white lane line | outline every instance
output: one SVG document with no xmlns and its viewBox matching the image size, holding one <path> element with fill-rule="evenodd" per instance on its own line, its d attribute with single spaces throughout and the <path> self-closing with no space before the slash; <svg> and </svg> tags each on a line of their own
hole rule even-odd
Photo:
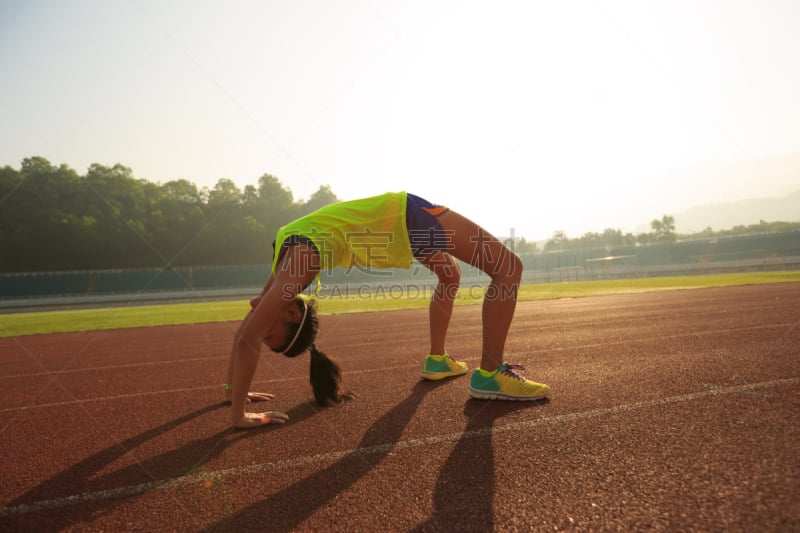
<svg viewBox="0 0 800 533">
<path fill-rule="evenodd" d="M 797 322 L 791 323 L 772 324 L 734 328 L 702 331 L 610 341 L 599 343 L 590 343 L 565 347 L 558 347 L 542 348 L 534 350 L 528 354 L 543 352 L 550 353 L 629 344 L 646 343 L 669 339 L 690 338 L 696 338 L 700 336 L 726 334 L 751 330 L 788 328 L 790 330 L 797 326 Z M 0 375 L 0 380 L 11 379 L 32 378 L 100 371 L 153 366 L 202 361 L 220 360 L 227 359 L 229 355 L 219 355 L 186 359 L 151 361 L 94 367 L 89 367 L 7 375 Z M 362 343 L 333 344 L 329 345 L 330 351 L 358 346 L 370 346 L 379 344 L 382 340 L 374 342 Z M 469 337 L 472 333 L 460 335 L 450 335 L 454 337 Z M 462 357 L 462 360 L 472 360 L 477 358 Z M 31 408 L 38 406 L 27 406 Z"/>
<path fill-rule="evenodd" d="M 73 405 L 79 405 L 88 403 L 110 401 L 166 394 L 171 394 L 185 392 L 192 392 L 204 390 L 221 390 L 219 385 L 208 386 L 184 388 L 124 394 L 121 395 L 72 400 L 57 402 L 38 404 L 20 406 L 0 409 L 0 413 L 31 410 L 38 409 L 43 409 Z"/>
<path fill-rule="evenodd" d="M 140 494 L 158 489 L 164 489 L 202 483 L 211 480 L 255 474 L 267 471 L 307 465 L 388 452 L 393 450 L 406 449 L 439 444 L 511 431 L 528 430 L 545 425 L 554 425 L 579 420 L 591 419 L 649 408 L 689 402 L 710 397 L 749 392 L 760 389 L 800 383 L 800 376 L 764 382 L 717 388 L 699 392 L 653 400 L 544 418 L 494 427 L 406 440 L 378 445 L 328 453 L 188 475 L 145 483 L 73 495 L 0 508 L 0 516 L 19 515 L 85 503 Z"/>
<path fill-rule="evenodd" d="M 142 367 L 177 364 L 184 364 L 193 362 L 225 359 L 225 356 L 211 356 L 198 358 L 171 360 L 142 362 L 114 365 L 110 365 L 94 367 L 87 367 L 71 369 L 18 374 L 4 376 L 0 376 L 0 380 L 7 379 L 14 379 L 34 377 L 44 377 L 78 373 L 135 368 Z"/>
<path fill-rule="evenodd" d="M 0 413 L 70 406 L 97 402 L 112 401 L 150 396 L 212 390 L 219 391 L 221 386 L 216 384 L 204 386 L 131 393 L 112 396 L 70 400 L 48 403 L 26 405 L 4 408 L 0 409 Z M 308 381 L 308 376 L 295 376 L 297 377 L 282 378 L 254 381 L 252 385 L 279 383 L 284 383 L 294 381 Z M 412 365 L 406 365 L 402 366 L 387 367 L 365 370 L 347 372 L 346 375 L 351 375 L 378 372 L 384 372 L 412 367 Z M 419 364 L 414 364 L 413 367 L 417 368 Z"/>
<path fill-rule="evenodd" d="M 218 385 L 163 390 L 84 399 L 79 399 L 41 404 L 25 405 L 0 409 L 0 413 L 76 405 L 92 402 L 112 401 L 139 397 L 209 390 L 216 389 Z M 698 337 L 698 332 L 653 337 L 606 342 L 595 344 L 588 344 L 558 348 L 552 348 L 536 350 L 527 355 L 545 351 L 549 353 L 578 350 L 582 349 L 649 342 L 667 339 Z M 728 333 L 734 331 L 740 332 L 744 330 L 780 328 L 788 326 L 795 327 L 796 323 L 755 326 L 745 328 L 705 331 L 701 335 Z M 356 371 L 347 371 L 344 375 L 358 374 L 416 367 L 417 363 L 410 365 L 401 365 L 393 367 Z M 308 379 L 303 377 L 277 379 L 255 382 L 265 384 Z M 146 363 L 136 363 L 121 366 L 139 366 L 161 364 L 157 362 L 150 362 Z M 99 369 L 91 368 L 77 369 L 73 372 L 93 371 Z M 479 359 L 472 357 L 461 357 L 462 361 L 476 361 Z M 45 376 L 74 371 L 40 373 Z M 198 358 L 193 360 L 219 359 L 223 357 L 209 357 L 207 358 Z M 38 374 L 18 375 L 13 377 L 27 377 L 37 376 Z M 105 367 L 102 369 L 117 368 L 121 367 Z M 169 364 L 174 361 L 167 361 L 162 364 Z"/>
</svg>

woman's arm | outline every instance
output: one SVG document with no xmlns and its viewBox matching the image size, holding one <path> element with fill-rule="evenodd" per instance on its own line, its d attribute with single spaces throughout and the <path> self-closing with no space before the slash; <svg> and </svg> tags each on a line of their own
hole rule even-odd
<svg viewBox="0 0 800 533">
<path fill-rule="evenodd" d="M 260 413 L 245 413 L 245 405 L 247 401 L 249 388 L 256 368 L 261 347 L 265 340 L 270 340 L 270 346 L 283 345 L 284 339 L 271 338 L 282 331 L 281 323 L 285 318 L 285 310 L 294 304 L 295 296 L 312 281 L 319 271 L 319 258 L 312 248 L 302 243 L 289 248 L 280 263 L 272 281 L 268 281 L 262 298 L 244 320 L 235 337 L 232 353 L 231 385 L 232 419 L 234 425 L 241 428 L 258 426 L 272 422 L 284 422 L 287 418 L 285 414 L 276 412 Z"/>
<path fill-rule="evenodd" d="M 231 386 L 233 377 L 234 361 L 234 356 L 235 350 L 232 350 L 227 369 L 227 375 L 224 387 L 225 401 L 230 403 L 232 399 L 232 391 Z M 244 319 L 247 320 L 260 301 L 271 287 L 275 279 L 275 275 L 271 274 L 260 294 L 256 297 L 250 300 L 250 310 Z M 274 396 L 268 393 L 248 392 L 247 401 L 259 401 L 272 399 Z"/>
</svg>

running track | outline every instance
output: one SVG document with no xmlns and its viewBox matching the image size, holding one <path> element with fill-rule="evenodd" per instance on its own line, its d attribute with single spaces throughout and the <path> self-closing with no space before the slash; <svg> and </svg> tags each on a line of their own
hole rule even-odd
<svg viewBox="0 0 800 533">
<path fill-rule="evenodd" d="M 552 385 L 551 400 L 535 403 L 469 401 L 466 376 L 432 384 L 418 380 L 419 362 L 427 347 L 426 311 L 408 311 L 323 317 L 319 346 L 339 359 L 357 400 L 323 410 L 310 403 L 306 355 L 294 361 L 270 354 L 262 356 L 254 388 L 278 395 L 268 408 L 288 412 L 291 423 L 247 432 L 229 430 L 229 409 L 220 403 L 222 382 L 235 322 L 0 339 L 0 531 L 102 530 L 107 531 L 544 531 L 563 530 L 800 531 L 800 284 L 773 285 L 636 294 L 519 304 L 507 348 L 509 361 L 526 365 L 528 376 Z M 456 307 L 448 344 L 453 355 L 477 366 L 480 337 L 480 306 Z"/>
</svg>

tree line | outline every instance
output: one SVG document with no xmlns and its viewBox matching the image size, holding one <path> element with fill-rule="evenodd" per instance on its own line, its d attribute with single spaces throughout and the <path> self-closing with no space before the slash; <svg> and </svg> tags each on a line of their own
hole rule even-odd
<svg viewBox="0 0 800 533">
<path fill-rule="evenodd" d="M 248 185 L 242 190 L 230 179 L 220 179 L 212 189 L 200 189 L 185 178 L 158 184 L 135 178 L 130 168 L 118 164 L 111 167 L 93 163 L 84 176 L 65 165 L 55 166 L 42 156 L 23 159 L 19 170 L 6 166 L 0 169 L 0 272 L 100 269 L 269 263 L 272 258 L 271 243 L 279 227 L 338 199 L 328 186 L 322 186 L 306 201 L 296 201 L 291 191 L 271 174 L 261 175 L 256 186 Z"/>
<path fill-rule="evenodd" d="M 131 169 L 119 164 L 110 167 L 93 163 L 82 176 L 66 165 L 55 166 L 42 156 L 23 159 L 19 169 L 8 166 L 0 168 L 0 272 L 16 272 L 186 266 L 268 264 L 272 258 L 271 243 L 279 227 L 338 199 L 329 186 L 322 186 L 305 201 L 295 200 L 290 189 L 274 176 L 267 174 L 260 176 L 257 186 L 249 185 L 241 189 L 230 179 L 220 179 L 213 188 L 198 189 L 191 181 L 180 179 L 158 184 L 134 177 Z M 578 249 L 605 248 L 668 242 L 684 237 L 675 233 L 674 217 L 666 215 L 651 222 L 651 232 L 635 235 L 610 228 L 600 233 L 590 232 L 572 239 L 559 230 L 539 248 L 538 244 L 521 239 L 512 244 L 519 254 Z M 741 226 L 719 232 L 710 230 L 689 236 L 694 238 L 752 233 L 773 233 L 800 229 L 800 223 L 762 222 L 758 225 Z"/>
<path fill-rule="evenodd" d="M 623 232 L 618 229 L 609 228 L 601 232 L 588 232 L 579 237 L 571 238 L 563 231 L 556 231 L 549 239 L 545 241 L 541 251 L 536 243 L 529 243 L 523 239 L 516 243 L 515 251 L 521 254 L 573 250 L 606 249 L 674 243 L 679 240 L 691 240 L 752 235 L 774 234 L 800 230 L 800 222 L 772 221 L 761 221 L 757 224 L 738 225 L 728 229 L 717 230 L 707 227 L 703 231 L 686 234 L 680 234 L 675 231 L 675 221 L 672 215 L 664 215 L 659 219 L 653 219 L 650 224 L 651 231 L 637 234 Z"/>
<path fill-rule="evenodd" d="M 644 245 L 656 243 L 666 243 L 673 242 L 677 239 L 674 216 L 663 215 L 661 219 L 655 219 L 651 221 L 651 231 L 635 235 L 631 233 L 623 233 L 620 229 L 608 228 L 601 233 L 595 232 L 588 232 L 577 238 L 569 238 L 564 231 L 557 231 L 545 242 L 543 247 L 545 252 L 584 249 L 605 248 L 609 249 L 614 247 Z M 536 252 L 528 247 L 528 252 Z"/>
</svg>

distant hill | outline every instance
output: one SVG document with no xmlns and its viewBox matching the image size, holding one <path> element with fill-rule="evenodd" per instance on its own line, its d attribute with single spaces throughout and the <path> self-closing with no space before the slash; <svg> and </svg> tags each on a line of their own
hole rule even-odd
<svg viewBox="0 0 800 533">
<path fill-rule="evenodd" d="M 740 225 L 756 224 L 763 220 L 768 222 L 781 221 L 800 222 L 800 191 L 796 191 L 782 198 L 758 198 L 725 203 L 719 203 L 703 205 L 691 208 L 681 213 L 674 215 L 676 231 L 680 233 L 688 233 L 697 232 L 709 227 L 716 231 L 727 229 Z"/>
</svg>

